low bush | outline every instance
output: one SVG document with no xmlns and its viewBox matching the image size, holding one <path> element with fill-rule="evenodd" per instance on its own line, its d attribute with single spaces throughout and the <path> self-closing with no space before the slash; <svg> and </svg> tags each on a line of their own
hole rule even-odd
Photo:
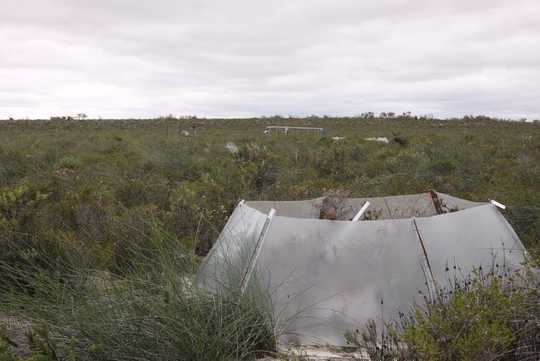
<svg viewBox="0 0 540 361">
<path fill-rule="evenodd" d="M 410 313 L 401 315 L 400 319 L 387 322 L 382 330 L 378 330 L 375 322 L 371 321 L 362 332 L 347 333 L 348 342 L 366 348 L 373 360 L 415 360 L 456 361 L 503 360 L 507 361 L 526 360 L 536 360 L 540 354 L 540 284 L 537 276 L 530 274 L 525 277 L 514 278 L 494 273 L 484 274 L 480 271 L 466 280 L 455 280 L 450 287 L 438 290 L 433 297 L 426 297 L 424 304 L 413 307 Z"/>
<path fill-rule="evenodd" d="M 0 270 L 9 281 L 0 285 L 3 301 L 0 307 L 0 312 L 11 317 L 29 322 L 34 326 L 34 341 L 46 346 L 39 349 L 40 360 L 240 360 L 253 359 L 260 354 L 274 350 L 276 339 L 272 317 L 263 290 L 253 288 L 242 295 L 237 289 L 217 294 L 208 294 L 191 285 L 192 260 L 187 252 L 182 250 L 182 245 L 173 241 L 163 240 L 160 246 L 145 250 L 143 255 L 137 255 L 138 263 L 133 263 L 122 276 L 108 272 L 85 269 L 74 269 L 61 275 L 37 268 L 15 268 L 6 263 L 0 264 Z M 139 244 L 131 253 L 144 251 Z M 1 342 L 0 347 L 7 347 Z"/>
</svg>

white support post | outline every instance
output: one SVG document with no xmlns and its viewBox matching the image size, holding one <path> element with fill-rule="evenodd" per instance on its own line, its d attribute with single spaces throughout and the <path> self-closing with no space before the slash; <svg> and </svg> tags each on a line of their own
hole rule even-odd
<svg viewBox="0 0 540 361">
<path fill-rule="evenodd" d="M 255 249 L 253 254 L 249 262 L 247 271 L 246 271 L 240 285 L 241 289 L 241 294 L 244 294 L 254 269 L 265 239 L 272 220 L 276 212 L 276 211 L 273 207 L 269 212 L 267 218 L 260 235 Z"/>
<path fill-rule="evenodd" d="M 355 222 L 360 220 L 360 219 L 369 206 L 371 202 L 367 201 L 365 203 L 354 217 L 354 218 L 351 220 Z"/>
<path fill-rule="evenodd" d="M 489 203 L 503 210 L 507 209 L 505 205 L 498 202 L 494 200 L 490 200 Z"/>
</svg>

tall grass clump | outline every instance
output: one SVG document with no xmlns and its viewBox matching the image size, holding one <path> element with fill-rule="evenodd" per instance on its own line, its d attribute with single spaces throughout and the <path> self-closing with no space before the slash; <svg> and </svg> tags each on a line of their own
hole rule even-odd
<svg viewBox="0 0 540 361">
<path fill-rule="evenodd" d="M 72 268 L 67 273 L 59 274 L 38 268 L 17 268 L 6 263 L 0 264 L 0 270 L 9 281 L 0 285 L 1 299 L 0 313 L 30 323 L 33 327 L 32 337 L 39 339 L 42 345 L 40 357 L 50 357 L 43 359 L 95 360 L 241 360 L 254 358 L 262 353 L 274 351 L 275 339 L 272 317 L 262 297 L 263 291 L 242 293 L 234 290 L 213 294 L 202 291 L 192 285 L 192 258 L 177 242 L 168 240 L 153 248 L 151 252 L 139 257 L 137 263 L 132 264 L 129 271 L 119 275 L 110 272 Z"/>
<path fill-rule="evenodd" d="M 378 330 L 375 321 L 369 322 L 363 332 L 349 333 L 346 336 L 349 342 L 365 348 L 369 353 L 372 360 L 420 360 L 460 361 L 497 360 L 512 361 L 537 360 L 540 355 L 540 282 L 537 275 L 530 273 L 522 277 L 509 276 L 499 272 L 484 273 L 478 271 L 466 279 L 454 279 L 448 287 L 438 289 L 433 296 L 426 296 L 424 304 L 414 306 L 408 314 L 401 314 L 399 319 L 386 322 L 382 330 Z"/>
</svg>

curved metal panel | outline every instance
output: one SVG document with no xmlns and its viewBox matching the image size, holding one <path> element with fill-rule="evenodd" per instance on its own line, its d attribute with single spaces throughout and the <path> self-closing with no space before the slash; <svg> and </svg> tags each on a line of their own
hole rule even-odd
<svg viewBox="0 0 540 361">
<path fill-rule="evenodd" d="M 279 325 L 285 331 L 280 343 L 345 345 L 344 333 L 363 325 L 367 320 L 396 317 L 399 310 L 406 311 L 413 302 L 418 290 L 426 285 L 422 268 L 423 258 L 411 220 L 356 222 L 297 219 L 276 216 L 257 261 L 257 275 L 272 292 L 272 303 Z"/>
</svg>

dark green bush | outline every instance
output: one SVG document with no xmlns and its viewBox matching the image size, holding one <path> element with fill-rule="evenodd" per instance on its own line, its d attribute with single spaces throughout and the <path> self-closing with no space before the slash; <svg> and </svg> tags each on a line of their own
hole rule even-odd
<svg viewBox="0 0 540 361">
<path fill-rule="evenodd" d="M 55 355 L 51 360 L 61 359 L 92 360 L 237 360 L 252 359 L 261 354 L 274 351 L 276 339 L 274 323 L 267 302 L 269 295 L 261 288 L 252 287 L 243 295 L 238 290 L 212 295 L 203 292 L 191 286 L 192 260 L 179 244 L 162 240 L 160 245 L 148 250 L 139 248 L 132 253 L 145 252 L 137 257 L 139 262 L 131 265 L 129 274 L 123 276 L 84 269 L 75 269 L 60 276 L 38 268 L 16 269 L 6 264 L 0 264 L 0 270 L 12 281 L 0 285 L 0 291 L 3 296 L 0 312 L 15 318 L 30 321 L 38 332 L 34 339 L 42 345 L 40 357 Z"/>
<path fill-rule="evenodd" d="M 412 360 L 457 361 L 500 360 L 511 361 L 536 359 L 540 353 L 540 285 L 537 275 L 529 275 L 525 277 L 507 276 L 491 273 L 485 275 L 480 271 L 474 276 L 463 281 L 455 280 L 450 288 L 439 289 L 433 297 L 427 297 L 424 305 L 415 306 L 409 314 L 403 315 L 400 319 L 387 322 L 383 330 L 378 331 L 374 321 L 370 322 L 362 332 L 348 333 L 346 336 L 349 342 L 366 348 L 373 360 Z"/>
</svg>

